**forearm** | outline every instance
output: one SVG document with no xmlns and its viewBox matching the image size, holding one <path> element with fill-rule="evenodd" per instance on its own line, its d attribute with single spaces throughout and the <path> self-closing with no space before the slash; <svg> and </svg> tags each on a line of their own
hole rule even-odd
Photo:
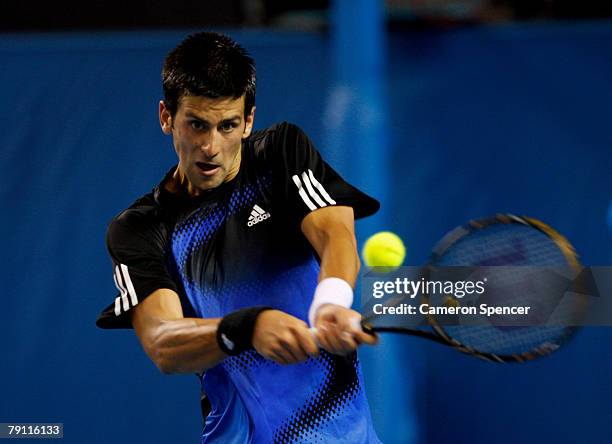
<svg viewBox="0 0 612 444">
<path fill-rule="evenodd" d="M 336 277 L 344 280 L 354 287 L 360 267 L 360 263 L 355 240 L 353 234 L 344 227 L 340 226 L 323 234 L 325 238 L 323 239 L 321 253 L 321 267 L 319 275 L 319 281 L 329 277 Z"/>
<path fill-rule="evenodd" d="M 320 258 L 320 264 L 319 283 L 315 291 L 308 313 L 308 321 L 311 326 L 316 326 L 318 308 L 327 305 L 334 305 L 349 308 L 353 301 L 353 290 L 359 270 L 360 264 L 354 232 L 354 216 L 352 208 L 340 206 L 323 208 L 312 212 L 303 219 L 301 227 L 304 234 Z"/>
<path fill-rule="evenodd" d="M 214 366 L 226 357 L 217 344 L 216 334 L 221 318 L 210 319 L 183 318 L 181 319 L 162 321 L 152 334 L 147 351 L 151 358 L 163 373 L 190 373 L 199 372 Z"/>
</svg>

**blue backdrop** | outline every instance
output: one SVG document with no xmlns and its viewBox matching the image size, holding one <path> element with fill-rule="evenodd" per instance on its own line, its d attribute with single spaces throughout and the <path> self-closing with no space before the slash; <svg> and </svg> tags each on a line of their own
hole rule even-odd
<svg viewBox="0 0 612 444">
<path fill-rule="evenodd" d="M 199 436 L 198 383 L 194 376 L 162 376 L 146 357 L 131 331 L 104 332 L 93 327 L 98 311 L 116 296 L 104 243 L 105 226 L 116 213 L 153 187 L 174 159 L 174 151 L 157 126 L 157 102 L 161 96 L 159 71 L 164 54 L 188 32 L 137 34 L 0 35 L 0 103 L 2 176 L 6 184 L 0 188 L 4 239 L 2 277 L 5 287 L 0 323 L 3 358 L 0 364 L 0 422 L 23 421 L 65 422 L 65 443 L 197 442 Z M 398 33 L 387 37 L 388 54 L 378 106 L 384 105 L 383 131 L 351 157 L 351 145 L 363 142 L 350 130 L 355 113 L 333 68 L 338 53 L 326 35 L 253 31 L 230 33 L 253 52 L 258 64 L 257 127 L 288 119 L 302 126 L 341 173 L 366 190 L 379 190 L 386 212 L 359 228 L 360 239 L 379 229 L 393 229 L 407 241 L 409 264 L 423 263 L 433 243 L 449 229 L 471 218 L 502 211 L 531 215 L 552 224 L 572 241 L 586 264 L 609 264 L 612 257 L 612 239 L 605 222 L 612 195 L 612 134 L 608 129 L 612 108 L 612 25 L 607 22 L 586 24 L 541 24 Z M 363 350 L 370 395 L 381 438 L 387 443 L 514 442 L 592 443 L 609 441 L 612 412 L 612 354 L 610 329 L 583 329 L 567 347 L 549 358 L 517 367 L 488 364 L 413 338 L 395 340 L 399 362 L 381 373 L 376 349 Z M 390 156 L 377 150 L 377 136 L 388 145 Z M 400 400 L 393 393 L 408 393 Z"/>
</svg>

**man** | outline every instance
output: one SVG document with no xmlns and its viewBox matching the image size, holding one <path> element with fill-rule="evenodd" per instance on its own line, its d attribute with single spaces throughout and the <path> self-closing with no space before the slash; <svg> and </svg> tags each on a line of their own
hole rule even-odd
<svg viewBox="0 0 612 444">
<path fill-rule="evenodd" d="M 114 279 L 120 294 L 96 321 L 101 328 L 133 327 L 148 355 L 163 373 L 197 373 L 210 403 L 202 443 L 334 442 L 361 443 L 379 442 L 373 430 L 355 351 L 360 344 L 375 344 L 375 339 L 359 328 L 360 315 L 350 309 L 359 264 L 354 233 L 354 218 L 370 215 L 378 210 L 378 203 L 342 180 L 322 159 L 306 135 L 294 125 L 283 123 L 254 133 L 255 71 L 252 58 L 230 38 L 216 33 L 199 33 L 188 37 L 167 56 L 163 70 L 164 99 L 159 104 L 161 131 L 171 136 L 179 161 L 152 192 L 142 197 L 111 221 L 106 240 L 114 266 Z"/>
</svg>

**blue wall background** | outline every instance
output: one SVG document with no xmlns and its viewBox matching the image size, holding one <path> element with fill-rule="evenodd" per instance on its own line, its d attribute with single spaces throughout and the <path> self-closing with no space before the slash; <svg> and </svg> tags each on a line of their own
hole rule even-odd
<svg viewBox="0 0 612 444">
<path fill-rule="evenodd" d="M 65 422 L 65 443 L 197 442 L 200 426 L 197 379 L 192 376 L 162 376 L 146 358 L 132 331 L 103 332 L 93 325 L 99 310 L 114 298 L 115 292 L 104 244 L 104 230 L 111 217 L 153 186 L 175 159 L 170 142 L 158 129 L 159 72 L 164 54 L 188 32 L 40 35 L 0 35 L 1 172 L 5 183 L 0 189 L 4 296 L 0 319 L 0 400 L 0 422 L 23 421 Z M 357 158 L 347 154 L 351 144 L 351 125 L 336 127 L 354 117 L 352 106 L 330 108 L 330 100 L 338 97 L 329 39 L 327 35 L 254 31 L 230 33 L 253 53 L 258 63 L 257 127 L 288 119 L 302 126 L 341 172 L 365 190 L 378 189 L 383 181 L 386 214 L 358 227 L 360 240 L 379 228 L 395 230 L 406 240 L 410 265 L 424 262 L 433 243 L 449 229 L 470 218 L 505 211 L 534 216 L 556 227 L 573 242 L 586 264 L 610 264 L 612 241 L 605 219 L 612 196 L 612 134 L 608 129 L 612 108 L 612 27 L 610 22 L 584 24 L 538 24 L 395 33 L 387 37 L 388 59 L 384 75 L 385 139 L 392 154 L 382 162 L 375 142 Z M 612 421 L 612 349 L 612 330 L 601 328 L 583 329 L 567 347 L 549 358 L 520 366 L 500 366 L 481 362 L 416 339 L 396 339 L 393 344 L 401 365 L 374 372 L 387 362 L 372 349 L 362 351 L 374 414 L 384 443 L 514 442 L 597 443 L 610 441 L 609 425 Z M 399 391 L 409 394 L 407 403 L 391 395 Z"/>
</svg>

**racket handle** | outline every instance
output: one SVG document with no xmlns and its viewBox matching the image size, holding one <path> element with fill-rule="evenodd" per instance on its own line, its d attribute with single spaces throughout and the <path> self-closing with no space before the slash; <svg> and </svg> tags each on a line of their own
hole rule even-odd
<svg viewBox="0 0 612 444">
<path fill-rule="evenodd" d="M 362 329 L 364 333 L 366 333 L 372 336 L 377 336 L 377 335 L 373 326 L 368 322 L 364 320 L 361 320 L 360 324 Z M 310 327 L 309 330 L 315 339 L 316 342 L 316 340 L 317 328 L 315 327 Z M 320 345 L 317 340 L 317 345 L 320 346 Z"/>
<path fill-rule="evenodd" d="M 364 320 L 362 320 L 361 323 L 361 327 L 364 332 L 372 336 L 377 336 L 373 326 L 368 322 Z"/>
</svg>

